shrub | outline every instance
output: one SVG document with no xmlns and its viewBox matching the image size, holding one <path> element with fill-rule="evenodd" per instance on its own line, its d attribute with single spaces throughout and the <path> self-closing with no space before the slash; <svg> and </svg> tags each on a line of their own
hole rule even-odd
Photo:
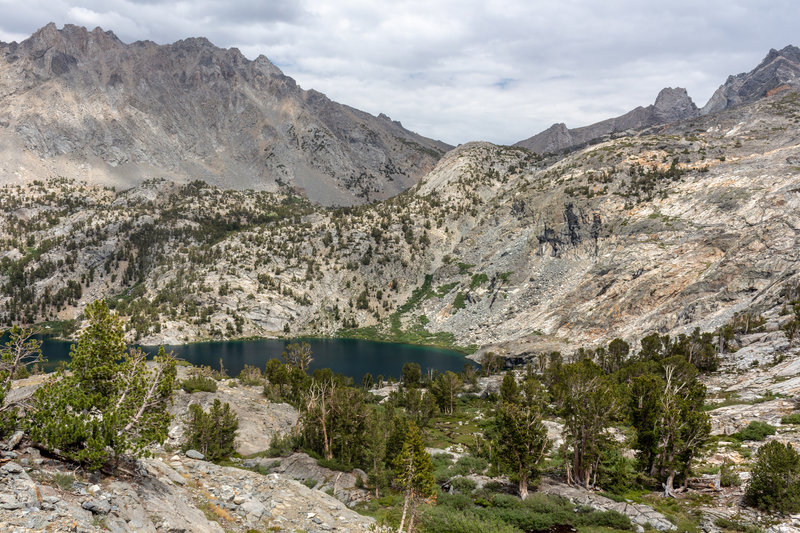
<svg viewBox="0 0 800 533">
<path fill-rule="evenodd" d="M 629 518 L 625 515 L 616 511 L 600 511 L 592 510 L 579 515 L 576 525 L 583 526 L 605 527 L 613 529 L 623 530 L 627 530 L 631 529 L 631 523 Z"/>
<path fill-rule="evenodd" d="M 472 492 L 476 487 L 476 482 L 469 478 L 458 476 L 451 481 L 451 485 L 454 490 L 460 493 L 464 494 L 468 494 Z"/>
<path fill-rule="evenodd" d="M 57 472 L 53 476 L 53 481 L 55 485 L 59 487 L 63 491 L 72 491 L 73 484 L 76 480 L 74 475 Z"/>
<path fill-rule="evenodd" d="M 714 522 L 715 525 L 726 530 L 735 531 L 743 533 L 763 533 L 762 529 L 752 524 L 744 523 L 721 517 L 719 517 Z"/>
<path fill-rule="evenodd" d="M 489 531 L 496 533 L 519 533 L 519 529 L 505 523 L 501 520 L 490 516 L 482 517 L 472 512 L 466 512 L 443 506 L 428 507 L 420 518 L 421 529 L 426 532 L 439 532 L 446 531 L 450 533 L 483 533 Z"/>
<path fill-rule="evenodd" d="M 317 460 L 317 464 L 322 467 L 337 471 L 345 472 L 349 472 L 353 470 L 353 466 L 349 464 L 340 461 L 334 458 L 330 459 L 319 458 Z"/>
<path fill-rule="evenodd" d="M 309 478 L 302 481 L 302 484 L 311 489 L 314 489 L 317 485 L 318 484 L 317 480 L 312 478 Z"/>
<path fill-rule="evenodd" d="M 275 434 L 270 441 L 270 445 L 267 451 L 267 456 L 272 457 L 285 457 L 291 454 L 298 448 L 300 437 L 290 434 L 283 435 Z"/>
<path fill-rule="evenodd" d="M 190 404 L 189 409 L 189 419 L 186 430 L 186 439 L 183 446 L 183 450 L 195 449 L 204 454 L 208 460 L 215 461 L 234 453 L 234 441 L 238 427 L 238 416 L 232 412 L 228 403 L 222 404 L 219 399 L 215 399 L 211 408 L 207 414 L 198 404 Z"/>
<path fill-rule="evenodd" d="M 488 463 L 485 459 L 468 455 L 464 455 L 457 460 L 456 464 L 449 468 L 449 472 L 450 476 L 462 475 L 463 476 L 470 474 L 482 474 L 488 466 Z"/>
<path fill-rule="evenodd" d="M 217 383 L 215 379 L 209 376 L 204 375 L 199 372 L 195 372 L 186 379 L 181 381 L 181 388 L 188 393 L 201 392 L 217 392 Z"/>
<path fill-rule="evenodd" d="M 768 436 L 775 434 L 776 431 L 775 427 L 767 423 L 759 421 L 753 421 L 746 427 L 731 436 L 742 441 L 763 441 Z"/>
<path fill-rule="evenodd" d="M 740 477 L 736 471 L 735 471 L 730 463 L 724 462 L 720 470 L 720 482 L 721 486 L 726 487 L 736 487 L 740 486 L 742 482 Z"/>
<path fill-rule="evenodd" d="M 789 443 L 783 444 L 777 441 L 771 441 L 760 448 L 758 452 L 758 458 L 751 472 L 751 479 L 745 493 L 746 504 L 768 511 L 775 511 L 785 513 L 794 513 L 800 511 L 800 456 Z"/>
<path fill-rule="evenodd" d="M 465 296 L 462 292 L 458 292 L 453 302 L 453 308 L 458 309 L 465 309 L 466 305 L 465 304 Z"/>
<path fill-rule="evenodd" d="M 238 379 L 241 384 L 247 386 L 260 386 L 264 385 L 264 376 L 259 368 L 248 365 L 244 365 L 243 370 L 239 373 Z"/>
<path fill-rule="evenodd" d="M 781 424 L 785 424 L 800 425 L 800 413 L 791 413 L 793 414 L 783 416 L 781 419 Z"/>
</svg>

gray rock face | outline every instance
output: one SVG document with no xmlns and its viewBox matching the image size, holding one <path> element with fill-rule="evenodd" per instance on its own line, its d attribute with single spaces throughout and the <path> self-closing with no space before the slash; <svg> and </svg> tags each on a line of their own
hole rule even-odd
<svg viewBox="0 0 800 533">
<path fill-rule="evenodd" d="M 190 458 L 193 459 L 199 460 L 203 460 L 205 456 L 200 452 L 196 450 L 192 449 L 185 451 L 185 455 Z"/>
<path fill-rule="evenodd" d="M 569 129 L 563 124 L 556 124 L 534 136 L 515 144 L 541 154 L 558 152 L 572 149 L 603 138 L 630 130 L 640 130 L 657 125 L 666 124 L 698 116 L 722 111 L 730 107 L 754 101 L 781 91 L 800 87 L 800 48 L 790 45 L 779 51 L 771 50 L 764 60 L 752 71 L 732 76 L 720 87 L 702 109 L 698 109 L 684 88 L 665 88 L 659 94 L 654 104 L 645 108 L 638 107 L 622 116 L 606 120 L 584 127 Z"/>
<path fill-rule="evenodd" d="M 0 156 L 12 161 L 21 157 L 58 166 L 60 176 L 86 177 L 85 162 L 92 164 L 91 180 L 128 187 L 155 175 L 186 181 L 200 179 L 225 188 L 276 190 L 282 183 L 323 204 L 355 204 L 395 195 L 417 182 L 450 147 L 405 130 L 399 123 L 384 116 L 377 117 L 331 101 L 318 91 L 305 91 L 263 56 L 251 62 L 236 49 L 222 50 L 201 37 L 161 46 L 147 40 L 125 45 L 113 33 L 67 25 L 59 31 L 52 22 L 21 43 L 0 43 L 0 139 Z"/>
<path fill-rule="evenodd" d="M 731 107 L 751 102 L 787 89 L 800 88 L 800 48 L 790 45 L 779 51 L 772 49 L 760 64 L 754 69 L 747 73 L 742 73 L 735 76 L 730 76 L 724 84 L 720 86 L 707 103 L 701 110 L 702 114 L 715 113 Z"/>
<path fill-rule="evenodd" d="M 11 435 L 5 444 L 5 449 L 10 450 L 14 450 L 18 446 L 22 439 L 25 434 L 21 431 L 17 431 Z"/>
<path fill-rule="evenodd" d="M 269 470 L 288 478 L 303 482 L 316 481 L 315 489 L 326 492 L 330 491 L 338 499 L 349 506 L 361 501 L 367 500 L 369 495 L 367 491 L 356 486 L 359 476 L 363 482 L 367 480 L 367 475 L 359 469 L 355 469 L 351 472 L 335 471 L 318 465 L 316 460 L 304 453 L 295 453 L 287 457 L 279 458 L 265 458 L 249 459 L 244 461 L 244 466 L 251 468 L 258 467 Z"/>
<path fill-rule="evenodd" d="M 297 482 L 276 474 L 264 475 L 238 468 L 231 468 L 174 456 L 167 462 L 166 458 L 143 459 L 138 466 L 139 476 L 128 478 L 105 477 L 97 487 L 76 478 L 71 490 L 63 490 L 52 485 L 53 475 L 65 472 L 65 465 L 54 462 L 32 468 L 30 476 L 18 463 L 7 463 L 0 471 L 0 531 L 31 531 L 138 532 L 183 531 L 195 533 L 212 533 L 278 530 L 283 531 L 317 531 L 330 530 L 360 532 L 388 530 L 376 524 L 374 519 L 360 515 L 344 506 L 341 502 L 319 490 L 311 490 Z"/>
<path fill-rule="evenodd" d="M 699 111 L 684 88 L 664 88 L 659 94 L 654 104 L 645 108 L 638 107 L 622 116 L 606 120 L 584 127 L 569 129 L 563 124 L 556 124 L 539 134 L 515 144 L 541 154 L 558 152 L 571 149 L 614 134 L 655 126 L 698 116 Z"/>
<path fill-rule="evenodd" d="M 678 529 L 667 517 L 647 505 L 633 503 L 617 502 L 601 495 L 584 490 L 580 488 L 567 485 L 547 479 L 543 481 L 539 489 L 542 492 L 562 496 L 577 504 L 585 505 L 601 511 L 616 511 L 628 516 L 633 524 L 637 526 L 643 526 L 647 524 L 655 530 L 665 532 Z"/>
<path fill-rule="evenodd" d="M 87 510 L 88 510 L 94 514 L 108 514 L 111 509 L 111 505 L 108 500 L 100 499 L 92 499 L 86 501 L 82 503 L 82 507 Z"/>
</svg>

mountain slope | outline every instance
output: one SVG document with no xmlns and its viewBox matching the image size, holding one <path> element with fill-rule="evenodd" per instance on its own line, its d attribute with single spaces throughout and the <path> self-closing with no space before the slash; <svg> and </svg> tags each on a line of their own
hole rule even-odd
<svg viewBox="0 0 800 533">
<path fill-rule="evenodd" d="M 415 183 L 450 146 L 409 132 L 383 115 L 377 117 L 334 102 L 316 91 L 304 91 L 263 56 L 249 62 L 237 49 L 223 50 L 198 37 L 163 46 L 150 42 L 123 43 L 112 33 L 68 25 L 59 30 L 51 23 L 21 43 L 0 43 L 0 172 L 0 181 L 11 181 L 22 166 L 44 177 L 54 174 L 125 187 L 155 176 L 180 181 L 200 179 L 225 188 L 275 190 L 284 183 L 315 201 L 330 205 L 362 203 L 395 195 Z"/>
</svg>

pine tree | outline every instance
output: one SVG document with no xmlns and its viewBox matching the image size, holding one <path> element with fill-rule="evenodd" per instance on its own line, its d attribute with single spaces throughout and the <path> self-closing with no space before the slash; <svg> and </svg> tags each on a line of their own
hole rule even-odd
<svg viewBox="0 0 800 533">
<path fill-rule="evenodd" d="M 458 375 L 451 371 L 446 372 L 438 375 L 436 379 L 431 384 L 430 391 L 433 395 L 440 410 L 446 414 L 451 415 L 455 412 L 455 403 L 459 393 L 463 387 L 463 381 Z"/>
<path fill-rule="evenodd" d="M 286 350 L 281 355 L 285 362 L 289 365 L 298 368 L 304 372 L 306 372 L 313 361 L 312 352 L 310 344 L 306 342 L 300 343 L 293 343 L 286 346 Z"/>
<path fill-rule="evenodd" d="M 775 511 L 783 513 L 795 513 L 800 511 L 800 456 L 790 443 L 781 443 L 777 441 L 771 441 L 760 448 L 758 452 L 758 458 L 751 472 L 751 478 L 745 493 L 745 499 L 748 504 L 767 511 Z"/>
<path fill-rule="evenodd" d="M 396 482 L 403 490 L 405 495 L 401 521 L 397 532 L 402 533 L 407 515 L 409 519 L 407 531 L 412 532 L 417 506 L 421 501 L 435 499 L 436 491 L 435 479 L 433 473 L 433 464 L 430 456 L 425 450 L 419 428 L 411 421 L 408 428 L 401 452 L 395 459 Z"/>
<path fill-rule="evenodd" d="M 611 381 L 596 364 L 587 359 L 579 362 L 565 365 L 560 369 L 553 388 L 559 409 L 559 414 L 564 418 L 565 444 L 565 454 L 568 483 L 577 482 L 589 488 L 604 451 L 615 444 L 605 431 L 619 411 L 621 406 L 619 393 Z"/>
<path fill-rule="evenodd" d="M 504 377 L 500 387 L 500 397 L 503 402 L 511 403 L 515 403 L 520 400 L 519 393 L 519 389 L 513 372 L 507 372 Z"/>
<path fill-rule="evenodd" d="M 528 487 L 531 482 L 535 482 L 538 478 L 539 472 L 538 466 L 550 445 L 547 435 L 547 430 L 542 422 L 540 406 L 533 402 L 521 401 L 513 403 L 505 401 L 497 409 L 495 420 L 496 441 L 498 466 L 501 471 L 510 475 L 517 480 L 520 498 L 524 500 L 528 495 Z"/>
<path fill-rule="evenodd" d="M 166 408 L 171 396 L 175 378 L 175 359 L 161 348 L 151 367 L 147 365 L 146 356 L 140 349 L 126 352 L 120 319 L 109 311 L 103 300 L 87 305 L 85 312 L 90 324 L 80 335 L 77 344 L 71 347 L 70 374 L 61 372 L 37 390 L 34 396 L 29 430 L 32 440 L 70 460 L 86 464 L 91 470 L 97 470 L 112 459 L 116 461 L 125 455 L 139 456 L 145 454 L 147 445 L 165 440 L 170 418 Z"/>
</svg>

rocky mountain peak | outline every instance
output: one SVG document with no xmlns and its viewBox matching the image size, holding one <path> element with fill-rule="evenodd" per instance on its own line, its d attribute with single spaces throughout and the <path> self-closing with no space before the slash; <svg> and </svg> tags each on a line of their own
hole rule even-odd
<svg viewBox="0 0 800 533">
<path fill-rule="evenodd" d="M 655 119 L 661 122 L 666 123 L 696 116 L 698 109 L 688 94 L 685 88 L 678 87 L 674 88 L 667 87 L 660 91 L 653 106 L 653 112 Z"/>
<path fill-rule="evenodd" d="M 397 121 L 388 121 L 337 103 L 317 91 L 304 91 L 263 55 L 251 62 L 237 49 L 220 49 L 203 37 L 192 37 L 163 46 L 146 40 L 125 44 L 111 32 L 68 25 L 59 30 L 52 22 L 21 43 L 0 43 L 0 143 L 0 159 L 41 168 L 41 173 L 86 179 L 85 164 L 91 164 L 91 182 L 128 187 L 157 175 L 181 182 L 199 179 L 224 188 L 272 190 L 287 186 L 315 201 L 327 204 L 350 205 L 382 199 L 399 193 L 416 183 L 451 146 L 410 132 Z M 13 175 L 0 173 L 0 184 Z"/>
<path fill-rule="evenodd" d="M 719 87 L 701 111 L 704 114 L 714 113 L 732 107 L 757 100 L 783 90 L 800 88 L 800 48 L 790 45 L 780 50 L 771 49 L 762 62 L 750 72 L 728 77 L 725 83 Z"/>
</svg>

